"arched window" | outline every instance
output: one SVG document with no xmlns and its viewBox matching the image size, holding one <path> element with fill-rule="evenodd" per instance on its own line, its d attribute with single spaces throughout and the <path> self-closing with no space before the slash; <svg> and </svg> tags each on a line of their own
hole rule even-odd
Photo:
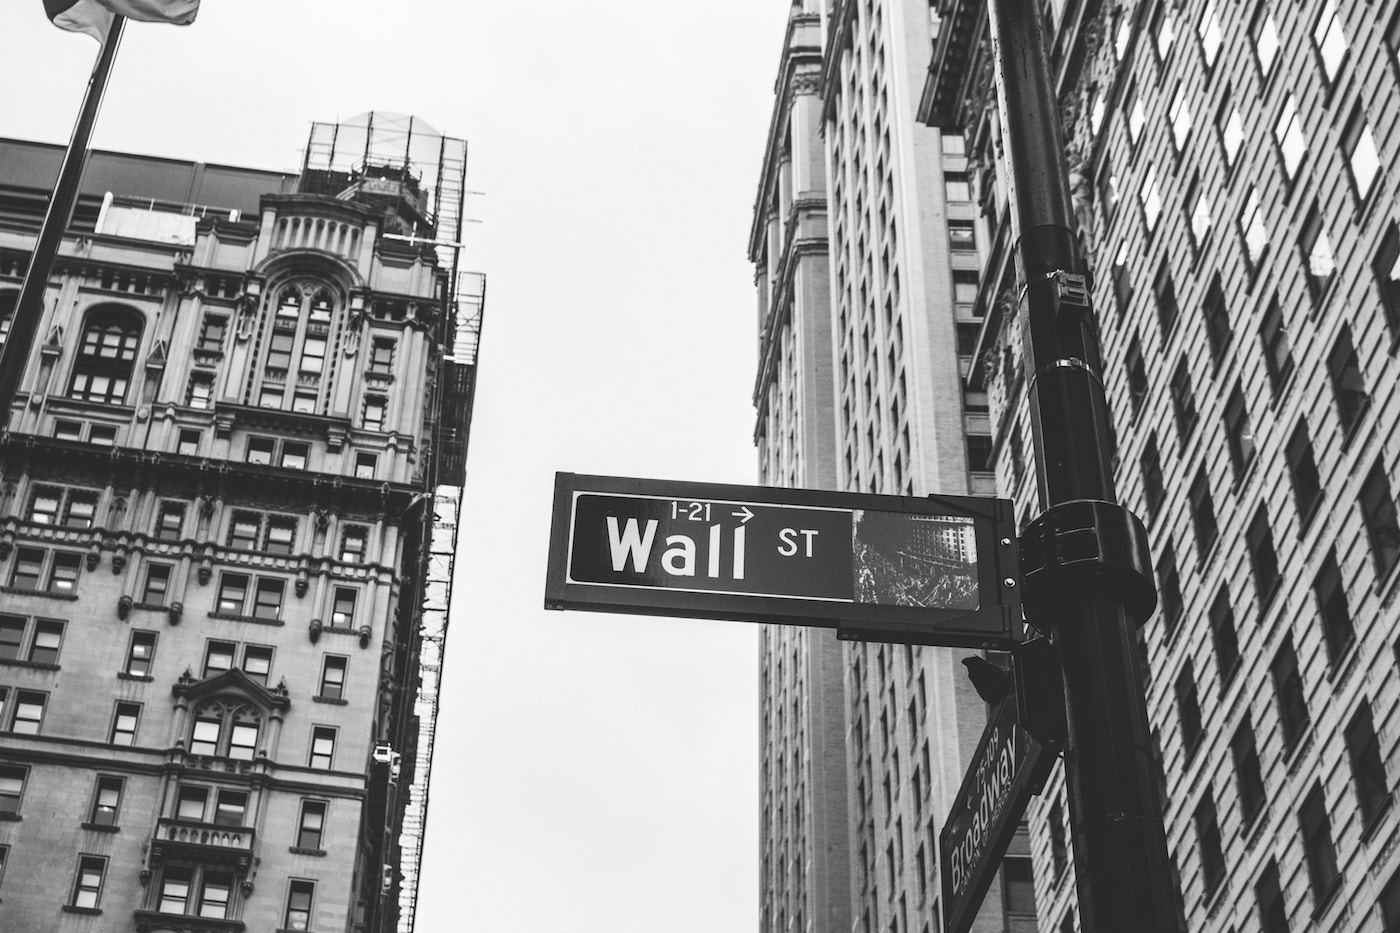
<svg viewBox="0 0 1400 933">
<path fill-rule="evenodd" d="M 319 408 L 325 378 L 330 367 L 329 350 L 333 318 L 340 303 L 335 292 L 314 279 L 302 277 L 289 282 L 275 292 L 275 310 L 265 342 L 261 385 L 257 389 L 258 404 L 262 407 L 281 409 L 288 407 L 297 412 L 315 413 Z"/>
<path fill-rule="evenodd" d="M 191 754 L 225 757 L 238 760 L 252 760 L 256 754 L 260 732 L 261 718 L 258 712 L 249 705 L 235 706 L 229 703 L 215 700 L 202 704 L 195 712 L 188 749 Z"/>
<path fill-rule="evenodd" d="M 139 315 L 123 309 L 111 308 L 96 310 L 89 315 L 82 335 L 68 396 L 79 400 L 121 405 L 125 400 L 140 340 L 142 325 Z"/>
</svg>

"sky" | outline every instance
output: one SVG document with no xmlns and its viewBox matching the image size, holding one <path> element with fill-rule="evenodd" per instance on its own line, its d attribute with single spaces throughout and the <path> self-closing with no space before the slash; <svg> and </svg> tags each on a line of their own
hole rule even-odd
<svg viewBox="0 0 1400 933">
<path fill-rule="evenodd" d="M 713 933 L 757 928 L 757 628 L 748 624 L 543 611 L 542 600 L 554 471 L 754 484 L 751 402 L 758 323 L 747 240 L 788 7 L 784 0 L 716 0 L 696 6 L 621 1 L 343 0 L 206 0 L 192 27 L 129 24 L 94 137 L 94 147 L 274 170 L 297 170 L 311 122 L 344 120 L 370 109 L 412 114 L 469 144 L 464 267 L 488 274 L 487 297 L 419 905 L 419 930 Z M 49 25 L 39 0 L 0 3 L 0 136 L 63 143 L 69 136 L 98 44 Z"/>
</svg>

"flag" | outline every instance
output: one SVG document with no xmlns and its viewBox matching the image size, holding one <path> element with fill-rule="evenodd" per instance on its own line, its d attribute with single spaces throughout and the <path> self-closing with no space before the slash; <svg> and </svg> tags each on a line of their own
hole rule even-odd
<svg viewBox="0 0 1400 933">
<path fill-rule="evenodd" d="M 193 22 L 198 11 L 199 0 L 44 0 L 45 12 L 54 24 L 66 30 L 85 33 L 101 42 L 105 41 L 114 15 L 121 15 L 136 21 L 173 23 L 183 25 Z"/>
</svg>

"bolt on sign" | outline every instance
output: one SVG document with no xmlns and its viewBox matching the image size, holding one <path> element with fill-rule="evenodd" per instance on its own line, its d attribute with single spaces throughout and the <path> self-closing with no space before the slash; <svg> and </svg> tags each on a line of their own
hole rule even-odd
<svg viewBox="0 0 1400 933">
<path fill-rule="evenodd" d="M 972 497 L 919 498 L 665 481 L 557 473 L 545 605 L 549 608 L 770 622 L 839 628 L 842 637 L 909 639 L 912 643 L 1008 648 L 1020 637 L 1020 600 L 1014 527 L 1008 500 Z"/>
<path fill-rule="evenodd" d="M 938 839 L 945 933 L 965 933 L 969 930 L 1032 794 L 1040 790 L 1056 757 L 1048 753 L 1019 726 L 1015 694 L 1004 698 L 988 723 Z"/>
</svg>

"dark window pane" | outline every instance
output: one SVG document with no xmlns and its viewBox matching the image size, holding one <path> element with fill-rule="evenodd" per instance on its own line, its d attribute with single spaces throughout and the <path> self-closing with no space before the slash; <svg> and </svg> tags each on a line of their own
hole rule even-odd
<svg viewBox="0 0 1400 933">
<path fill-rule="evenodd" d="M 1230 682 L 1238 668 L 1240 657 L 1236 628 L 1228 591 L 1222 587 L 1211 606 L 1209 612 L 1213 646 L 1222 687 Z"/>
<path fill-rule="evenodd" d="M 1310 716 L 1304 694 L 1304 689 L 1291 637 L 1286 639 L 1272 663 L 1271 669 L 1279 710 L 1281 728 L 1286 751 L 1292 751 L 1310 723 Z"/>
<path fill-rule="evenodd" d="M 1359 499 L 1362 517 L 1366 527 L 1376 568 L 1378 575 L 1385 575 L 1400 555 L 1400 519 L 1382 463 L 1377 462 L 1363 485 Z"/>
<path fill-rule="evenodd" d="M 1289 440 L 1286 449 L 1286 456 L 1298 511 L 1303 524 L 1308 522 L 1321 495 L 1320 479 L 1314 460 L 1311 442 L 1305 421 L 1300 421 Z"/>
<path fill-rule="evenodd" d="M 1346 729 L 1346 740 L 1357 794 L 1359 811 L 1363 825 L 1369 825 L 1382 810 L 1390 797 L 1389 783 L 1379 747 L 1369 703 L 1364 700 Z"/>
<path fill-rule="evenodd" d="M 1335 554 L 1335 548 L 1328 554 L 1314 583 L 1314 590 L 1329 660 L 1334 666 L 1354 641 L 1354 629 L 1346 595 Z"/>
</svg>

